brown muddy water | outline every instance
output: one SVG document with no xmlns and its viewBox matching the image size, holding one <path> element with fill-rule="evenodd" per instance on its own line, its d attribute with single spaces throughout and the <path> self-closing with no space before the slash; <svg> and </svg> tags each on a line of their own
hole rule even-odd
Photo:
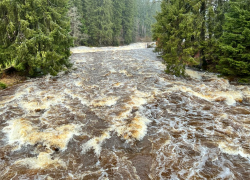
<svg viewBox="0 0 250 180">
<path fill-rule="evenodd" d="M 186 79 L 164 74 L 164 66 L 151 49 L 146 49 L 146 44 L 140 43 L 122 47 L 91 48 L 81 47 L 71 49 L 74 53 L 71 58 L 75 71 L 56 77 L 47 76 L 43 78 L 30 80 L 0 92 L 0 180 L 49 180 L 54 179 L 81 180 L 149 180 L 178 180 L 187 179 L 194 180 L 203 179 L 250 180 L 250 87 L 230 85 L 227 80 L 221 79 L 212 74 L 191 71 L 187 71 L 192 78 Z"/>
</svg>

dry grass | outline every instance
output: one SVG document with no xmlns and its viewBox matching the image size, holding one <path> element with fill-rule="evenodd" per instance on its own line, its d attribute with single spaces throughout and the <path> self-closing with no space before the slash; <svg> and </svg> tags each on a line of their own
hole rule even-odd
<svg viewBox="0 0 250 180">
<path fill-rule="evenodd" d="M 13 73 L 8 75 L 6 74 L 2 74 L 0 77 L 0 82 L 4 84 L 8 87 L 9 87 L 24 81 L 26 78 L 23 76 L 21 76 L 16 73 Z"/>
</svg>

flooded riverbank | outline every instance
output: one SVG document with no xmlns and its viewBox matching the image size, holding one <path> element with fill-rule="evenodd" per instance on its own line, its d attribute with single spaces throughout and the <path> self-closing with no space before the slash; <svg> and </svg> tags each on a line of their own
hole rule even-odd
<svg viewBox="0 0 250 180">
<path fill-rule="evenodd" d="M 0 179 L 57 179 L 108 179 L 112 180 L 129 179 L 155 180 L 166 179 L 249 179 L 250 173 L 250 86 L 231 86 L 226 79 L 218 78 L 213 74 L 190 71 L 188 72 L 192 78 L 188 79 L 179 78 L 164 73 L 164 66 L 151 49 L 147 49 L 145 43 L 139 43 L 128 46 L 118 47 L 92 48 L 80 47 L 72 49 L 73 54 L 71 58 L 75 70 L 67 74 L 56 77 L 47 76 L 43 78 L 30 80 L 0 92 L 0 167 Z"/>
</svg>

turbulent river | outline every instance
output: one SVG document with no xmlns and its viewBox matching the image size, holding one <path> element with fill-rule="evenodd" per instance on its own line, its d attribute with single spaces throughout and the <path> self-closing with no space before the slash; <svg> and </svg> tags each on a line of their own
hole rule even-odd
<svg viewBox="0 0 250 180">
<path fill-rule="evenodd" d="M 230 85 L 228 81 L 212 74 L 187 70 L 191 78 L 179 78 L 164 73 L 164 66 L 152 50 L 146 48 L 146 44 L 138 43 L 128 46 L 120 47 L 90 48 L 84 47 L 72 48 L 73 54 L 71 60 L 74 66 L 71 72 L 54 77 L 50 76 L 30 80 L 0 92 L 0 180 L 52 180 L 59 180 L 63 179 L 72 180 L 149 180 L 173 180 L 224 179 L 228 180 L 239 179 L 250 180 L 250 86 Z"/>
</svg>

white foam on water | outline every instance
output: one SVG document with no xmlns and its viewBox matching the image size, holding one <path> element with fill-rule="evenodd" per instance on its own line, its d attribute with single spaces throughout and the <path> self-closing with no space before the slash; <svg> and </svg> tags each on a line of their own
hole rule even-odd
<svg viewBox="0 0 250 180">
<path fill-rule="evenodd" d="M 51 155 L 49 153 L 41 152 L 37 157 L 31 158 L 27 158 L 15 161 L 15 163 L 14 164 L 27 166 L 31 169 L 41 169 L 47 168 L 53 166 L 54 168 L 61 167 L 66 167 L 66 165 L 63 161 L 58 158 L 52 159 Z"/>
<path fill-rule="evenodd" d="M 208 94 L 212 97 L 214 98 L 210 98 L 214 101 L 218 101 L 216 100 L 222 101 L 224 100 L 227 105 L 235 105 L 236 102 L 242 102 L 243 98 L 243 96 L 241 92 L 232 91 L 228 91 L 224 92 L 220 91 L 221 92 L 209 92 Z"/>
<path fill-rule="evenodd" d="M 82 80 L 82 81 L 77 81 L 76 80 L 75 84 L 77 87 L 82 87 L 83 86 L 83 82 L 82 84 L 83 78 Z"/>
<path fill-rule="evenodd" d="M 134 105 L 134 106 L 138 107 L 142 105 L 147 103 L 147 100 L 144 98 L 132 95 L 131 98 L 132 99 L 129 103 L 130 105 Z"/>
<path fill-rule="evenodd" d="M 112 125 L 111 126 L 108 130 L 109 131 L 104 132 L 102 136 L 98 137 L 95 137 L 91 139 L 86 143 L 82 145 L 82 152 L 85 153 L 90 150 L 93 149 L 96 155 L 99 156 L 102 150 L 101 146 L 105 141 L 106 140 L 110 138 L 110 133 L 114 131 L 119 136 L 124 139 L 128 141 L 138 140 L 142 140 L 147 133 L 147 126 L 152 121 L 148 119 L 142 115 L 138 112 L 135 113 L 135 117 L 129 121 L 132 121 L 128 124 L 126 119 L 130 117 L 131 115 L 132 110 L 134 107 L 141 108 L 141 106 L 147 103 L 148 99 L 152 98 L 152 94 L 151 96 L 150 93 L 145 93 L 134 89 L 134 95 L 131 95 L 130 98 L 131 100 L 127 102 L 120 114 L 118 114 L 118 116 L 113 117 Z M 115 105 L 119 97 L 111 97 L 109 98 L 100 98 L 97 100 L 95 99 L 89 104 L 95 107 L 108 106 Z"/>
<path fill-rule="evenodd" d="M 84 144 L 82 146 L 82 153 L 85 153 L 90 150 L 93 149 L 96 155 L 99 156 L 100 156 L 101 150 L 102 149 L 101 146 L 104 141 L 110 138 L 110 132 L 108 131 L 106 132 L 105 132 L 99 137 L 95 137 L 91 139 Z"/>
<path fill-rule="evenodd" d="M 74 99 L 75 99 L 75 98 L 80 100 L 82 105 L 88 105 L 89 103 L 89 101 L 85 98 L 83 97 L 79 94 L 75 94 L 73 90 L 66 89 L 65 88 L 64 93 L 68 95 Z"/>
<path fill-rule="evenodd" d="M 133 75 L 129 74 L 126 70 L 120 70 L 119 73 L 123 74 L 129 77 Z"/>
<path fill-rule="evenodd" d="M 112 51 L 116 50 L 114 51 L 126 50 L 141 49 L 145 49 L 147 47 L 147 43 L 136 43 L 132 44 L 126 46 L 112 47 L 111 46 L 109 47 L 90 47 L 82 46 L 69 49 L 72 51 L 70 52 L 76 53 L 80 53 L 97 52 L 108 51 Z"/>
<path fill-rule="evenodd" d="M 120 98 L 118 97 L 113 96 L 109 96 L 107 97 L 101 97 L 97 99 L 92 100 L 90 103 L 90 105 L 94 106 L 95 107 L 110 106 L 112 106 L 116 104 L 118 99 Z"/>
<path fill-rule="evenodd" d="M 20 107 L 21 107 L 28 113 L 29 113 L 38 109 L 41 109 L 46 110 L 50 108 L 52 106 L 56 104 L 58 104 L 62 102 L 62 96 L 56 96 L 58 97 L 52 96 L 46 96 L 42 98 L 38 93 L 36 94 L 35 94 L 33 99 L 31 99 L 27 102 L 26 100 L 21 100 L 18 102 Z M 34 99 L 38 97 L 41 97 L 38 99 Z"/>
<path fill-rule="evenodd" d="M 228 180 L 232 180 L 236 178 L 235 177 L 233 173 L 229 168 L 225 167 L 224 167 L 222 172 L 220 172 L 220 174 L 216 177 L 220 179 L 221 179 L 225 180 L 224 179 Z"/>
<path fill-rule="evenodd" d="M 239 146 L 230 146 L 228 143 L 224 142 L 219 142 L 218 144 L 220 149 L 222 152 L 227 154 L 236 156 L 239 155 L 242 157 L 246 158 L 250 158 L 250 154 L 246 152 L 245 152 L 243 148 Z"/>
<path fill-rule="evenodd" d="M 34 145 L 38 143 L 40 143 L 49 148 L 52 146 L 54 146 L 58 148 L 63 151 L 66 150 L 67 146 L 68 143 L 73 136 L 74 135 L 79 135 L 79 126 L 74 124 L 71 124 L 59 126 L 54 129 L 50 128 L 50 129 L 43 130 L 41 131 L 38 127 L 34 126 L 31 122 L 24 119 L 14 119 L 16 120 L 12 120 L 8 121 L 8 126 L 3 129 L 7 136 L 9 144 L 13 144 L 18 143 L 19 147 L 19 150 L 22 146 L 29 145 Z"/>
<path fill-rule="evenodd" d="M 114 87 L 119 87 L 124 85 L 124 83 L 119 82 L 112 85 Z"/>
<path fill-rule="evenodd" d="M 26 95 L 30 93 L 35 91 L 36 89 L 36 87 L 32 85 L 30 84 L 32 83 L 28 83 L 26 84 L 23 86 L 22 86 L 19 88 L 18 89 L 15 94 L 15 95 L 8 96 L 6 97 L 1 101 L 0 100 L 0 105 L 8 105 L 6 104 L 11 103 L 11 101 L 17 100 L 18 98 L 18 100 L 22 98 Z M 23 88 L 25 89 L 22 89 Z"/>
<path fill-rule="evenodd" d="M 190 69 L 186 69 L 185 73 L 189 76 L 194 79 L 201 80 L 202 78 L 201 74 L 196 71 L 194 71 Z"/>
<path fill-rule="evenodd" d="M 174 87 L 167 90 L 167 92 L 181 91 L 187 93 L 189 93 L 193 95 L 202 99 L 204 99 L 208 101 L 223 101 L 228 105 L 235 105 L 236 102 L 242 102 L 243 100 L 243 95 L 241 92 L 235 91 L 218 91 L 210 92 L 212 91 L 197 92 L 192 89 L 193 88 L 183 86 L 179 86 L 175 85 Z"/>
<path fill-rule="evenodd" d="M 16 98 L 15 97 L 14 95 L 12 96 L 2 97 L 2 100 L 0 102 L 0 106 L 1 108 L 5 106 Z"/>
<path fill-rule="evenodd" d="M 115 130 L 117 133 L 119 137 L 120 135 L 123 139 L 128 140 L 134 140 L 132 139 L 142 140 L 147 133 L 147 125 L 152 121 L 139 114 L 139 112 L 136 112 L 136 116 L 132 119 L 130 123 L 128 124 L 123 125 L 116 128 L 115 129 Z"/>
</svg>

